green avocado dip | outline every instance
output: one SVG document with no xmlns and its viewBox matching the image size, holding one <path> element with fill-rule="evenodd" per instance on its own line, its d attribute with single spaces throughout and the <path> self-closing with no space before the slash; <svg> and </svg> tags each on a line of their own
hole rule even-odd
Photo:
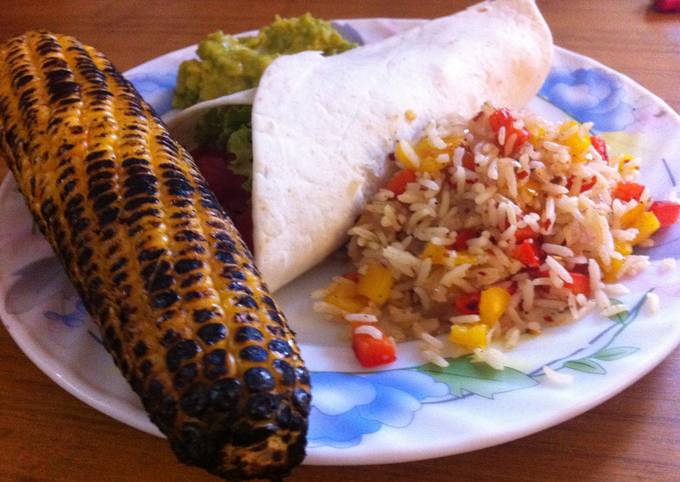
<svg viewBox="0 0 680 482">
<path fill-rule="evenodd" d="M 280 55 L 296 53 L 307 50 L 323 51 L 326 56 L 343 52 L 357 46 L 346 40 L 326 21 L 315 18 L 308 13 L 300 17 L 285 19 L 277 16 L 272 24 L 261 29 L 257 35 L 244 37 L 236 37 L 224 34 L 220 31 L 212 33 L 199 43 L 197 54 L 199 58 L 183 62 L 179 69 L 173 104 L 174 108 L 186 108 L 198 102 L 211 99 L 255 87 L 267 66 Z"/>
</svg>

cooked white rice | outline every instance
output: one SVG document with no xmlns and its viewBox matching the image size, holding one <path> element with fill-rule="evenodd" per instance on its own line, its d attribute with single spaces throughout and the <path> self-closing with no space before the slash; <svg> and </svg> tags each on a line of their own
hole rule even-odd
<svg viewBox="0 0 680 482">
<path fill-rule="evenodd" d="M 567 123 L 554 125 L 529 114 L 515 117 L 514 127 L 492 131 L 489 119 L 495 110 L 486 105 L 480 114 L 467 124 L 454 121 L 438 125 L 430 122 L 420 139 L 398 140 L 397 169 L 409 168 L 415 172 L 415 180 L 405 185 L 402 193 L 381 189 L 365 207 L 355 226 L 349 230 L 348 253 L 359 275 L 364 276 L 369 265 L 376 262 L 387 268 L 393 283 L 386 302 L 375 303 L 358 294 L 366 305 L 354 313 L 334 307 L 327 296 L 334 286 L 315 292 L 316 308 L 323 313 L 357 322 L 366 322 L 398 340 L 416 338 L 423 340 L 425 359 L 443 367 L 442 342 L 434 336 L 449 332 L 452 325 L 473 326 L 483 321 L 477 313 L 461 312 L 455 300 L 494 286 L 508 290 L 510 299 L 501 317 L 488 327 L 489 338 L 499 341 L 507 348 L 515 346 L 523 333 L 539 334 L 548 326 L 569 322 L 596 310 L 606 317 L 625 312 L 625 305 L 611 303 L 609 297 L 628 293 L 618 280 L 638 273 L 649 265 L 648 257 L 620 252 L 620 246 L 646 244 L 625 215 L 641 203 L 647 210 L 651 202 L 646 188 L 639 201 L 618 199 L 613 193 L 618 184 L 632 179 L 640 163 L 617 154 L 605 159 L 591 143 L 590 124 Z M 496 349 L 474 349 L 476 359 L 502 368 L 503 362 Z M 541 262 L 534 264 L 522 256 L 521 248 L 534 249 Z M 517 146 L 518 134 L 523 125 L 531 137 Z M 663 260 L 661 269 L 674 269 L 675 260 Z M 546 372 L 546 377 L 559 377 L 564 374 Z M 654 308 L 655 296 L 648 297 L 649 306 Z"/>
</svg>

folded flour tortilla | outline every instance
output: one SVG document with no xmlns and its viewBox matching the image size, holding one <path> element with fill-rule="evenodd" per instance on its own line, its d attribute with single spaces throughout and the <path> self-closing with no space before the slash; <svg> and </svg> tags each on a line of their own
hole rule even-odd
<svg viewBox="0 0 680 482">
<path fill-rule="evenodd" d="M 377 43 L 366 45 L 336 56 L 324 57 L 316 51 L 277 58 L 266 70 L 255 93 L 252 118 L 254 158 L 253 200 L 254 246 L 256 262 L 270 288 L 276 290 L 321 261 L 343 244 L 347 232 L 364 204 L 385 181 L 388 170 L 387 158 L 398 138 L 410 139 L 432 119 L 440 119 L 455 113 L 465 117 L 472 117 L 486 100 L 494 105 L 520 108 L 537 93 L 549 70 L 553 49 L 551 32 L 532 0 L 493 0 L 475 5 L 460 13 L 428 22 L 419 27 Z M 409 123 L 404 114 L 408 109 L 417 114 L 416 120 Z"/>
</svg>

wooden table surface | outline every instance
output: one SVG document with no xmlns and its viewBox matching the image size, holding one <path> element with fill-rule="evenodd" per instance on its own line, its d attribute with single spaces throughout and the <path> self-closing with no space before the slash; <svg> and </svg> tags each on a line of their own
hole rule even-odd
<svg viewBox="0 0 680 482">
<path fill-rule="evenodd" d="M 462 455 L 404 464 L 358 467 L 301 467 L 290 480 L 325 482 L 355 480 L 391 481 L 460 480 L 680 480 L 680 350 L 676 352 L 635 385 L 589 412 L 553 428 L 507 444 Z M 4 329 L 0 329 L 0 481 L 181 481 L 214 480 L 201 471 L 178 464 L 164 441 L 130 428 L 90 408 L 55 385 L 23 355 Z M 309 11 L 323 18 L 340 18 L 382 16 L 405 17 L 440 17 L 474 2 L 467 0 L 429 0 L 418 2 L 403 0 L 319 0 L 315 2 L 273 0 L 259 1 L 204 0 L 200 2 L 83 0 L 38 2 L 3 0 L 0 10 L 0 40 L 29 29 L 42 28 L 72 34 L 106 52 L 122 70 L 159 55 L 196 42 L 211 31 L 239 32 L 267 24 L 276 13 L 289 17 Z M 594 58 L 626 74 L 666 100 L 674 108 L 680 111 L 680 14 L 664 15 L 649 11 L 645 0 L 538 0 L 558 44 Z"/>
</svg>

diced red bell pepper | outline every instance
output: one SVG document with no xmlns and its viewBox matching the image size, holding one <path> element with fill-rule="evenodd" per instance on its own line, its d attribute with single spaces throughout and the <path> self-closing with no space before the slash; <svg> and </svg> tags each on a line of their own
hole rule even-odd
<svg viewBox="0 0 680 482">
<path fill-rule="evenodd" d="M 619 182 L 615 187 L 612 194 L 615 198 L 619 199 L 625 202 L 628 202 L 634 199 L 639 201 L 643 191 L 644 191 L 644 186 L 640 184 L 632 182 Z"/>
<path fill-rule="evenodd" d="M 583 274 L 575 272 L 570 272 L 572 279 L 572 283 L 565 283 L 564 287 L 571 290 L 575 295 L 582 294 L 586 296 L 590 296 L 590 280 L 588 275 Z"/>
<path fill-rule="evenodd" d="M 605 161 L 609 161 L 606 142 L 599 136 L 594 135 L 590 137 L 591 143 L 594 148 L 601 156 Z"/>
<path fill-rule="evenodd" d="M 512 137 L 512 133 L 516 135 L 514 142 L 510 150 L 511 153 L 516 153 L 522 145 L 528 141 L 529 137 L 529 133 L 527 129 L 522 128 L 518 129 L 511 127 L 506 134 L 506 145 Z"/>
<path fill-rule="evenodd" d="M 535 268 L 540 266 L 541 262 L 539 256 L 539 252 L 536 245 L 534 244 L 533 239 L 526 239 L 514 249 L 512 255 L 523 264 L 526 266 Z"/>
<path fill-rule="evenodd" d="M 585 182 L 582 182 L 580 192 L 584 192 L 589 190 L 595 185 L 596 181 L 596 177 L 592 176 L 590 180 Z M 566 184 L 567 189 L 571 190 L 574 181 L 574 177 L 570 176 L 567 181 L 567 186 Z"/>
<path fill-rule="evenodd" d="M 659 221 L 662 227 L 669 227 L 677 222 L 680 216 L 680 204 L 670 201 L 655 201 L 651 206 L 650 210 L 656 217 Z"/>
<path fill-rule="evenodd" d="M 505 142 L 503 147 L 506 147 L 507 143 L 512 139 L 514 133 L 514 140 L 512 146 L 508 149 L 512 153 L 516 153 L 519 148 L 529 139 L 529 133 L 527 129 L 522 128 L 518 129 L 514 127 L 514 118 L 508 109 L 502 108 L 497 110 L 489 116 L 489 123 L 494 133 L 497 134 L 502 127 L 505 127 Z"/>
<path fill-rule="evenodd" d="M 462 165 L 467 169 L 473 171 L 475 170 L 476 166 L 474 159 L 474 156 L 467 146 L 465 150 L 462 160 Z"/>
<path fill-rule="evenodd" d="M 370 368 L 394 362 L 396 359 L 396 346 L 394 342 L 391 338 L 384 337 L 379 340 L 370 335 L 361 333 L 359 334 L 354 333 L 352 341 L 352 347 L 356 357 L 359 362 L 363 367 Z"/>
<path fill-rule="evenodd" d="M 463 294 L 455 298 L 454 303 L 455 307 L 463 314 L 479 314 L 479 305 L 481 297 L 481 293 L 472 293 L 468 294 Z"/>
<path fill-rule="evenodd" d="M 535 239 L 540 235 L 534 231 L 531 227 L 525 226 L 524 228 L 518 228 L 515 232 L 515 238 L 518 243 L 520 243 L 528 239 Z"/>
<path fill-rule="evenodd" d="M 464 250 L 468 248 L 467 243 L 468 240 L 478 237 L 479 234 L 478 231 L 471 229 L 462 229 L 457 232 L 456 239 L 452 247 L 456 250 Z"/>
<path fill-rule="evenodd" d="M 501 127 L 506 127 L 506 131 L 512 127 L 514 120 L 508 109 L 505 108 L 498 109 L 489 116 L 489 122 L 492 129 L 497 134 Z"/>
<path fill-rule="evenodd" d="M 342 275 L 342 277 L 343 277 L 355 283 L 358 283 L 359 281 L 359 276 L 360 276 L 358 272 L 350 272 Z"/>
<path fill-rule="evenodd" d="M 405 192 L 406 188 L 409 183 L 415 182 L 416 178 L 416 175 L 414 171 L 406 169 L 399 171 L 395 173 L 388 183 L 386 187 L 388 190 L 392 191 L 395 195 L 399 195 Z"/>
</svg>

